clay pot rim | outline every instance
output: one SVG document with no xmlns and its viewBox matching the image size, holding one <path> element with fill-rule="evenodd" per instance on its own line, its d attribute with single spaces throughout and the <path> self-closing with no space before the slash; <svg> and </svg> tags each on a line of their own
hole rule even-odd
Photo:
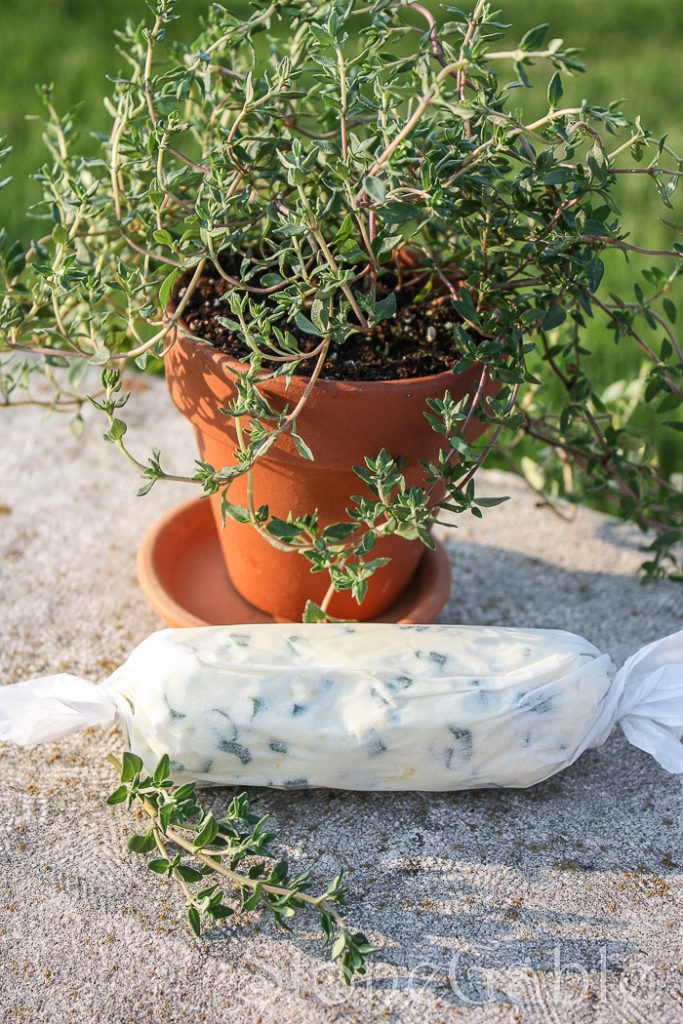
<svg viewBox="0 0 683 1024">
<path fill-rule="evenodd" d="M 433 383 L 440 380 L 446 381 L 458 375 L 452 368 L 434 374 L 416 377 L 373 380 L 342 380 L 319 377 L 314 385 L 316 390 L 354 394 L 380 394 L 408 388 L 425 390 L 431 393 Z M 182 316 L 178 321 L 179 328 L 175 342 L 193 348 L 218 367 L 238 367 L 243 370 L 248 368 L 249 363 L 237 359 L 213 346 L 210 341 L 199 341 L 194 337 L 184 333 L 185 324 Z M 300 374 L 293 374 L 291 378 L 294 385 L 304 390 L 311 378 Z M 284 377 L 269 378 L 266 370 L 259 375 L 272 381 L 284 380 Z M 172 305 L 168 306 L 168 312 L 172 313 Z"/>
<path fill-rule="evenodd" d="M 375 380 L 341 380 L 319 377 L 315 384 L 315 389 L 350 394 L 364 393 L 370 395 L 375 394 L 379 395 L 407 387 L 418 388 L 422 385 L 425 391 L 431 393 L 432 384 L 441 379 L 445 381 L 458 375 L 452 368 L 430 375 L 407 378 L 395 378 Z M 212 345 L 211 341 L 199 341 L 194 337 L 184 333 L 186 326 L 184 318 L 180 317 L 177 324 L 181 329 L 177 333 L 175 344 L 181 343 L 193 347 L 219 366 L 232 366 L 246 369 L 250 364 L 233 357 Z M 177 306 L 177 291 L 180 286 L 179 280 L 173 289 L 166 313 L 171 316 Z M 291 379 L 295 387 L 305 388 L 310 378 L 300 374 L 293 374 Z M 263 371 L 262 377 L 267 378 L 267 371 Z M 280 380 L 285 378 L 269 378 L 273 380 Z"/>
</svg>

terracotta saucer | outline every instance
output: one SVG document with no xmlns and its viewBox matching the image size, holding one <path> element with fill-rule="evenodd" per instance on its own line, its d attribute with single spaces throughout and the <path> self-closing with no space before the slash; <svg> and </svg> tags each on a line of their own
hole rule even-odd
<svg viewBox="0 0 683 1024">
<path fill-rule="evenodd" d="M 225 567 L 210 506 L 207 500 L 195 498 L 172 509 L 157 521 L 144 536 L 137 555 L 137 574 L 147 601 L 169 626 L 177 627 L 271 622 L 273 618 L 244 600 L 235 589 Z M 438 541 L 436 551 L 427 550 L 405 594 L 394 606 L 373 621 L 415 623 L 430 623 L 448 600 L 451 581 L 450 561 L 445 546 Z"/>
</svg>

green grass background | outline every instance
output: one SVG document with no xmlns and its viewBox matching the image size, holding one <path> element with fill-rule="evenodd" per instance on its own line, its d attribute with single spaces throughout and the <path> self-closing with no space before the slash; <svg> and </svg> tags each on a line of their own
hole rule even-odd
<svg viewBox="0 0 683 1024">
<path fill-rule="evenodd" d="M 14 235 L 28 239 L 34 233 L 25 209 L 37 196 L 36 187 L 27 177 L 45 159 L 38 126 L 25 118 L 41 110 L 34 86 L 39 82 L 55 82 L 55 102 L 60 110 L 81 102 L 83 130 L 106 130 L 109 120 L 100 99 L 108 84 L 104 78 L 122 64 L 114 49 L 113 31 L 129 17 L 145 18 L 149 13 L 143 0 L 31 0 L 2 0 L 0 27 L 0 135 L 8 135 L 14 148 L 7 167 L 15 182 L 0 194 L 0 222 Z M 669 132 L 670 143 L 683 152 L 680 57 L 683 40 L 683 0 L 539 0 L 499 0 L 503 19 L 512 24 L 511 41 L 539 22 L 549 21 L 553 35 L 560 35 L 569 43 L 583 48 L 589 74 L 565 82 L 565 99 L 570 103 L 583 97 L 601 103 L 623 98 L 626 112 L 642 114 L 643 124 L 656 133 Z M 683 222 L 683 214 L 663 209 L 649 180 L 624 177 L 620 195 L 625 222 L 638 244 L 658 248 L 680 239 L 660 218 Z M 594 352 L 591 370 L 601 387 L 616 379 L 637 376 L 640 364 L 639 350 L 627 341 L 616 348 L 602 329 L 592 330 L 589 340 Z M 681 435 L 671 430 L 654 428 L 660 462 L 667 471 L 682 469 Z M 627 265 L 616 253 L 608 268 L 608 285 L 631 295 L 638 262 Z M 196 16 L 206 10 L 209 0 L 181 0 L 174 34 L 192 38 Z M 523 95 L 531 112 L 545 100 L 532 92 Z M 235 13 L 248 6 L 239 0 L 226 0 Z M 640 412 L 640 425 L 649 427 L 647 409 Z"/>
</svg>

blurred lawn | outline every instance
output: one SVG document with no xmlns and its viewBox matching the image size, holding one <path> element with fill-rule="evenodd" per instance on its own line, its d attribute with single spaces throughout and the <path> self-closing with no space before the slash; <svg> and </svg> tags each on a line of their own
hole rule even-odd
<svg viewBox="0 0 683 1024">
<path fill-rule="evenodd" d="M 34 0 L 2 0 L 0 49 L 0 134 L 8 135 L 14 147 L 7 170 L 16 179 L 11 187 L 0 193 L 0 223 L 26 240 L 34 233 L 25 213 L 27 204 L 38 197 L 34 184 L 26 180 L 29 173 L 45 159 L 37 126 L 24 118 L 41 110 L 34 88 L 37 82 L 55 82 L 55 104 L 63 110 L 81 101 L 83 129 L 105 130 L 109 122 L 100 97 L 108 87 L 104 77 L 122 64 L 113 47 L 113 32 L 127 17 L 144 18 L 150 13 L 142 0 Z M 675 0 L 562 0 L 500 0 L 503 18 L 514 25 L 514 39 L 543 20 L 551 23 L 552 33 L 583 49 L 589 74 L 565 82 L 565 99 L 570 102 L 583 98 L 606 104 L 613 99 L 623 99 L 626 112 L 642 114 L 643 125 L 656 133 L 669 132 L 670 143 L 683 152 L 683 124 L 681 120 L 680 47 L 683 40 L 683 1 Z M 660 221 L 662 216 L 683 223 L 683 215 L 663 209 L 649 180 L 624 175 L 621 196 L 625 222 L 638 244 L 658 248 L 680 239 Z M 593 373 L 603 387 L 615 378 L 636 377 L 640 364 L 639 351 L 627 342 L 616 349 L 607 336 L 594 330 L 589 338 L 595 351 Z M 681 469 L 681 436 L 669 429 L 657 433 L 657 445 L 663 467 Z M 608 269 L 608 285 L 630 294 L 639 263 L 628 265 L 616 254 Z M 180 0 L 181 20 L 174 25 L 175 35 L 192 35 L 192 19 L 207 8 L 208 0 Z M 533 91 L 523 96 L 531 112 L 544 102 L 544 91 L 538 98 Z M 247 6 L 242 0 L 225 0 L 234 13 Z M 640 424 L 648 427 L 646 411 Z"/>
</svg>

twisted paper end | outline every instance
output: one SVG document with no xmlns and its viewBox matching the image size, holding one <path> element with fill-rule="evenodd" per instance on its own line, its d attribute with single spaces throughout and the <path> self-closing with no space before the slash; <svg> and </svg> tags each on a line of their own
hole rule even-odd
<svg viewBox="0 0 683 1024">
<path fill-rule="evenodd" d="M 645 646 L 629 658 L 617 673 L 613 685 L 619 694 L 616 718 L 629 742 L 652 755 L 663 768 L 672 773 L 683 773 L 683 637 L 683 630 Z"/>
<path fill-rule="evenodd" d="M 0 687 L 0 740 L 26 746 L 57 740 L 89 726 L 110 726 L 117 718 L 118 704 L 105 685 L 98 685 L 67 673 L 33 679 L 9 686 Z"/>
</svg>

